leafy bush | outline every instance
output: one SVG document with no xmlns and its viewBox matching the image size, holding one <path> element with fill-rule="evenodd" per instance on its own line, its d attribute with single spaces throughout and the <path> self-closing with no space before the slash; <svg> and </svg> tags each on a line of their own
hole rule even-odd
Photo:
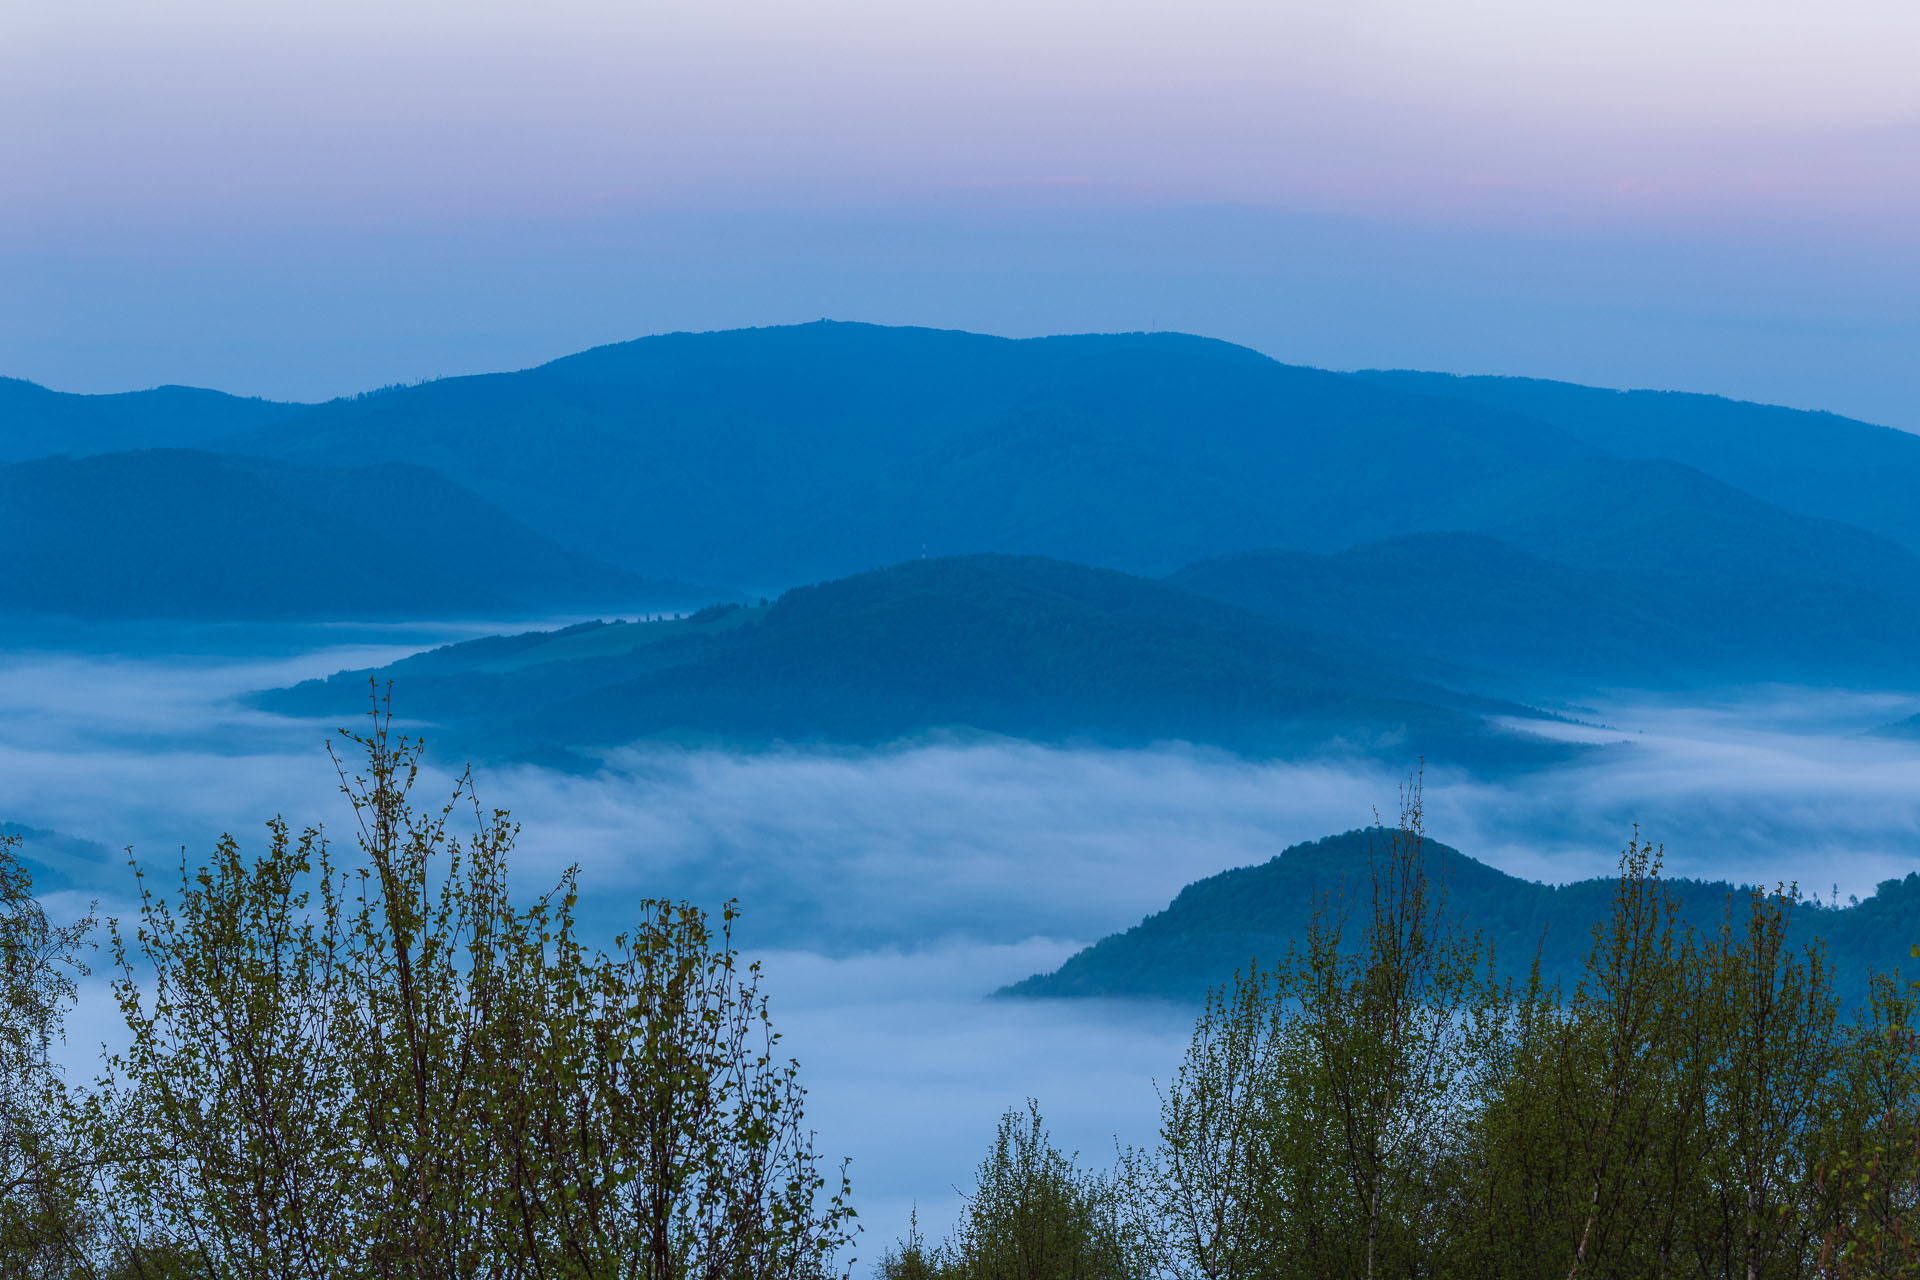
<svg viewBox="0 0 1920 1280">
<path fill-rule="evenodd" d="M 1029 1099 L 1025 1111 L 1009 1110 L 1000 1119 L 992 1146 L 978 1169 L 953 1236 L 936 1248 L 928 1248 L 918 1232 L 917 1217 L 907 1236 L 883 1256 L 877 1273 L 885 1280 L 1133 1280 L 1150 1272 L 1151 1257 L 1134 1227 L 1128 1188 L 1120 1177 L 1080 1169 L 1075 1160 L 1052 1145 L 1036 1101 Z"/>
<path fill-rule="evenodd" d="M 80 1206 L 93 1153 L 84 1141 L 76 1140 L 75 1104 L 49 1059 L 60 1032 L 64 1013 L 76 996 L 76 979 L 86 973 L 83 953 L 94 922 L 90 916 L 61 927 L 53 924 L 34 895 L 31 874 L 18 856 L 19 838 L 0 834 L 0 1277 L 56 1275 L 71 1250 L 68 1241 L 85 1231 L 86 1215 Z"/>
<path fill-rule="evenodd" d="M 757 974 L 730 946 L 731 905 L 717 924 L 686 903 L 642 902 L 634 928 L 600 951 L 579 936 L 573 871 L 549 894 L 522 907 L 509 895 L 505 871 L 516 833 L 506 813 L 482 811 L 465 776 L 447 805 L 423 813 L 411 799 L 420 745 L 391 737 L 384 713 L 366 736 L 349 735 L 366 764 L 340 779 L 358 820 L 358 858 L 342 868 L 317 830 L 295 836 L 276 819 L 264 854 L 251 858 L 229 837 L 206 868 L 182 869 L 171 901 L 142 885 L 140 927 L 131 938 L 114 928 L 118 997 L 132 1035 L 96 1101 L 95 1141 L 114 1159 L 98 1190 L 107 1252 L 127 1274 L 281 1278 L 298 1277 L 818 1277 L 830 1272 L 852 1226 L 844 1168 L 833 1185 L 812 1146 L 796 1064 L 781 1060 Z"/>
<path fill-rule="evenodd" d="M 1889 1255 L 1911 1232 L 1920 1074 L 1904 1001 L 1881 998 L 1868 1021 L 1842 1024 L 1821 946 L 1792 947 L 1787 926 L 1798 897 L 1791 888 L 1729 901 L 1721 929 L 1705 937 L 1686 927 L 1661 881 L 1659 851 L 1636 840 L 1624 853 L 1613 905 L 1573 989 L 1498 980 L 1486 948 L 1447 912 L 1445 886 L 1425 879 L 1417 781 L 1395 835 L 1370 868 L 1371 897 L 1356 947 L 1345 942 L 1346 903 L 1322 902 L 1303 943 L 1270 967 L 1253 966 L 1207 1003 L 1183 1067 L 1163 1097 L 1162 1142 L 1143 1185 L 1169 1274 L 1213 1280 L 1274 1277 L 1537 1277 L 1693 1276 L 1750 1279 L 1816 1276 L 1843 1256 Z M 1863 1213 L 1888 1222 L 1867 1240 L 1858 1223 Z"/>
</svg>

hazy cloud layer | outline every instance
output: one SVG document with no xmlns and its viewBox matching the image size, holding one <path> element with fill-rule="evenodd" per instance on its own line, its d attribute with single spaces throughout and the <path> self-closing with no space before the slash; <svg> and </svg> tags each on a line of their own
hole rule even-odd
<svg viewBox="0 0 1920 1280">
<path fill-rule="evenodd" d="M 1119 751 L 937 741 L 875 753 L 631 750 L 590 779 L 519 767 L 481 774 L 482 795 L 524 821 L 522 873 L 541 882 L 576 861 L 607 903 L 628 895 L 740 896 L 762 941 L 835 952 L 963 937 L 1001 944 L 1036 937 L 1086 940 L 1130 923 L 1197 877 L 1268 858 L 1287 845 L 1391 816 L 1404 774 L 1385 767 L 1251 761 L 1191 747 Z M 1439 771 L 1426 778 L 1427 824 L 1433 835 L 1514 873 L 1557 881 L 1608 872 L 1634 824 L 1666 845 L 1675 872 L 1776 879 L 1864 894 L 1880 879 L 1920 864 L 1920 747 L 1864 734 L 1915 709 L 1912 699 L 1764 688 L 1690 705 L 1622 699 L 1590 710 L 1595 727 L 1564 730 L 1604 745 L 1585 763 L 1496 783 Z M 283 720 L 239 707 L 233 693 L 389 655 L 380 646 L 269 660 L 145 660 L 35 656 L 0 663 L 0 818 L 148 851 L 253 830 L 274 812 L 302 824 L 341 816 L 321 723 Z M 449 779 L 430 773 L 422 784 L 439 796 Z"/>
<path fill-rule="evenodd" d="M 1161 1006 L 1020 1004 L 983 998 L 995 986 L 1056 965 L 1077 947 L 1159 908 L 1193 878 L 1268 858 L 1289 844 L 1392 816 L 1402 774 L 1311 763 L 1256 763 L 1189 747 L 1126 752 L 935 741 L 880 753 L 629 751 L 592 779 L 521 767 L 482 774 L 481 794 L 524 822 L 520 876 L 532 888 L 577 861 L 596 922 L 614 927 L 635 896 L 665 894 L 743 900 L 742 943 L 766 959 L 777 1023 L 805 1066 L 823 1149 L 852 1156 L 871 1260 L 918 1202 L 924 1226 L 942 1230 L 1001 1110 L 1038 1096 L 1063 1143 L 1106 1163 L 1114 1141 L 1150 1140 L 1156 1107 L 1151 1081 L 1172 1071 L 1184 1042 L 1187 1015 Z M 1522 875 L 1563 880 L 1608 872 L 1633 823 L 1667 844 L 1672 870 L 1868 893 L 1876 880 L 1920 867 L 1920 746 L 1862 735 L 1915 709 L 1915 700 L 1764 689 L 1683 705 L 1621 698 L 1588 711 L 1594 727 L 1563 730 L 1604 746 L 1584 764 L 1495 784 L 1444 772 L 1426 777 L 1428 830 L 1475 856 Z M 254 840 L 270 813 L 344 827 L 320 725 L 259 715 L 230 701 L 235 692 L 391 656 L 380 646 L 269 660 L 132 660 L 39 655 L 0 660 L 0 818 L 121 846 L 166 863 L 183 842 L 199 854 L 223 828 Z M 101 984 L 91 983 L 66 1056 L 81 1065 L 114 1029 Z M 124 910 L 124 880 L 107 881 L 103 906 Z M 449 779 L 432 773 L 422 783 L 436 799 Z"/>
<path fill-rule="evenodd" d="M 870 1262 L 903 1230 L 916 1203 L 928 1234 L 944 1232 L 958 1207 L 958 1194 L 986 1149 L 999 1114 L 1031 1097 L 1038 1099 L 1057 1143 L 1093 1165 L 1111 1165 L 1117 1144 L 1150 1145 L 1159 1116 L 1154 1081 L 1166 1082 L 1180 1060 L 1191 1026 L 1191 1013 L 1167 1005 L 1094 1002 L 1060 1005 L 983 999 L 979 991 L 1065 959 L 1066 946 L 1032 942 L 1008 946 L 956 945 L 906 952 L 882 951 L 836 960 L 801 951 L 766 956 L 774 1014 L 790 1052 L 804 1064 L 811 1114 L 823 1152 L 851 1156 L 858 1205 L 867 1233 L 859 1254 Z"/>
</svg>

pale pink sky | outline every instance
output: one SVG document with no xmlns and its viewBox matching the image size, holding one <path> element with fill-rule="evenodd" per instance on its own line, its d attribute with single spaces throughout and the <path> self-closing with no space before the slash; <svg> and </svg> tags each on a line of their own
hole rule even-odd
<svg viewBox="0 0 1920 1280">
<path fill-rule="evenodd" d="M 153 216 L 242 211 L 309 217 L 551 214 L 588 206 L 854 202 L 1082 184 L 1124 199 L 1254 202 L 1372 214 L 1515 222 L 1842 218 L 1900 233 L 1920 209 L 1920 7 L 1907 0 L 1522 0 L 1334 0 L 1330 3 L 1134 0 L 550 0 L 544 3 L 311 3 L 12 0 L 0 13 L 0 141 L 8 215 L 58 217 L 131 200 Z"/>
</svg>

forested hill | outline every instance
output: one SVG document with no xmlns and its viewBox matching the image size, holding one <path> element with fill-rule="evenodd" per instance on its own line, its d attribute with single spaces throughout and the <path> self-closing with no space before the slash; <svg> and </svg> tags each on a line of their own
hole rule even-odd
<svg viewBox="0 0 1920 1280">
<path fill-rule="evenodd" d="M 0 384 L 0 458 L 182 445 L 331 466 L 396 462 L 431 467 L 572 549 L 659 578 L 770 592 L 916 556 L 989 552 L 1036 554 L 1157 575 L 1201 559 L 1267 547 L 1326 552 L 1410 532 L 1482 532 L 1559 563 L 1624 572 L 1666 570 L 1747 581 L 1815 581 L 1920 597 L 1920 521 L 1905 496 L 1920 489 L 1920 438 L 1843 419 L 1697 397 L 1646 398 L 1547 384 L 1326 372 L 1282 364 L 1239 346 L 1177 334 L 1119 334 L 1012 340 L 957 332 L 827 323 L 641 338 L 510 373 L 451 378 L 308 406 L 274 405 L 174 387 L 122 396 L 64 396 L 19 382 Z"/>
<path fill-rule="evenodd" d="M 165 386 L 143 391 L 103 395 L 61 393 L 19 379 L 0 377 L 0 463 L 19 462 L 52 455 L 72 456 L 153 448 L 204 448 L 220 440 L 275 421 L 300 406 L 257 399 L 248 399 L 197 388 Z"/>
<path fill-rule="evenodd" d="M 44 459 L 0 468 L 0 615 L 48 615 L 83 618 L 352 619 L 517 616 L 574 609 L 662 607 L 685 599 L 685 590 L 657 583 L 561 547 L 470 492 L 425 469 L 396 464 L 329 469 L 179 449 Z"/>
<path fill-rule="evenodd" d="M 1003 990 L 1005 995 L 1033 997 L 1148 996 L 1195 1002 L 1254 960 L 1270 966 L 1305 936 L 1309 919 L 1320 902 L 1350 907 L 1344 936 L 1356 943 L 1366 909 L 1368 868 L 1385 852 L 1391 832 L 1374 827 L 1290 847 L 1268 862 L 1215 875 L 1186 886 L 1167 908 L 1075 954 L 1053 973 L 1035 975 Z M 1545 977 L 1575 982 L 1593 942 L 1593 928 L 1611 912 L 1618 883 L 1610 877 L 1552 886 L 1507 875 L 1437 841 L 1425 841 L 1425 865 L 1435 887 L 1444 886 L 1447 911 L 1493 947 L 1500 970 L 1523 980 L 1537 951 Z M 1793 919 L 1794 936 L 1801 942 L 1821 937 L 1836 972 L 1836 991 L 1850 1003 L 1864 1000 L 1871 972 L 1889 972 L 1908 961 L 1909 945 L 1920 936 L 1920 874 L 1883 882 L 1873 896 L 1852 906 L 1802 904 Z M 1733 894 L 1736 909 L 1744 909 L 1744 889 L 1729 883 L 1678 878 L 1664 882 L 1679 903 L 1681 919 L 1701 931 L 1718 931 Z"/>
<path fill-rule="evenodd" d="M 578 764 L 634 740 L 673 740 L 745 745 L 811 742 L 876 745 L 943 730 L 1121 745 L 1180 740 L 1259 755 L 1322 751 L 1389 757 L 1400 766 L 1422 757 L 1498 769 L 1565 759 L 1573 749 L 1497 727 L 1488 717 L 1528 715 L 1527 709 L 1450 688 L 1347 640 L 1295 627 L 1155 581 L 1042 558 L 981 556 L 920 560 L 788 592 L 770 606 L 715 608 L 681 621 L 596 625 L 448 647 L 375 672 L 350 672 L 259 696 L 260 705 L 280 712 L 339 718 L 364 707 L 369 679 L 390 680 L 401 712 L 441 722 L 459 750 Z"/>
<path fill-rule="evenodd" d="M 1594 460 L 1600 452 L 1536 421 L 1452 400 L 1409 394 L 1275 361 L 1231 344 L 1178 335 L 1111 335 L 1012 340 L 955 332 L 828 323 L 651 338 L 600 348 L 522 372 L 455 378 L 313 407 L 233 439 L 236 450 L 317 462 L 407 461 L 435 467 L 561 539 L 645 572 L 769 591 L 918 556 L 993 551 L 1038 554 L 1135 571 L 1166 572 L 1201 556 L 1268 544 L 1331 547 L 1420 525 L 1438 498 L 1475 489 L 1505 490 L 1525 477 Z"/>
<path fill-rule="evenodd" d="M 1282 364 L 1240 346 L 1177 334 L 1116 334 L 1013 340 L 950 331 L 827 323 L 638 339 L 510 373 L 451 378 L 302 407 L 168 387 L 122 396 L 65 396 L 16 381 L 0 383 L 0 457 L 186 445 L 329 468 L 407 465 L 428 502 L 450 482 L 567 550 L 654 581 L 692 582 L 750 598 L 923 555 L 1032 554 L 1152 576 L 1267 548 L 1323 556 L 1415 534 L 1479 535 L 1524 553 L 1555 601 L 1592 607 L 1596 627 L 1648 627 L 1649 644 L 1573 635 L 1569 677 L 1624 681 L 1853 678 L 1909 685 L 1905 652 L 1920 594 L 1920 437 L 1841 418 L 1700 397 L 1611 392 L 1518 380 L 1327 372 Z M 1416 544 L 1437 554 L 1431 582 L 1400 578 L 1438 619 L 1437 654 L 1456 659 L 1479 636 L 1461 618 L 1483 609 L 1546 633 L 1515 615 L 1514 596 L 1460 541 Z M 1358 556 L 1340 564 L 1365 581 L 1275 616 L 1373 637 L 1344 612 L 1382 581 Z M 145 589 L 171 611 L 203 614 L 195 581 L 150 574 Z M 278 570 L 269 536 L 244 571 L 267 583 Z M 1247 604 L 1275 587 L 1241 583 L 1214 593 Z M 350 496 L 328 518 L 347 528 L 368 508 Z M 163 492 L 174 478 L 159 471 L 129 485 Z M 408 519 L 401 495 L 384 512 Z M 237 538 L 228 557 L 254 554 Z"/>
<path fill-rule="evenodd" d="M 1037 554 L 1142 573 L 1164 573 L 1201 558 L 1268 546 L 1329 551 L 1405 532 L 1479 531 L 1580 567 L 1680 570 L 1732 578 L 1825 580 L 1920 596 L 1920 540 L 1885 522 L 1854 527 L 1838 478 L 1809 506 L 1788 483 L 1747 492 L 1706 446 L 1665 453 L 1640 440 L 1593 436 L 1502 405 L 1288 365 L 1229 344 L 1171 333 L 1011 340 L 934 330 L 824 323 L 780 328 L 660 336 L 598 349 L 518 373 L 451 379 L 306 409 L 236 437 L 243 450 L 326 463 L 396 460 L 431 465 L 565 542 L 647 574 L 770 592 L 916 556 L 989 552 Z M 1785 424 L 1734 449 L 1756 457 L 1741 475 L 1791 471 L 1809 451 L 1847 460 L 1867 496 L 1901 484 L 1920 491 L 1920 438 L 1826 416 L 1788 414 Z"/>
<path fill-rule="evenodd" d="M 1360 637 L 1385 650 L 1423 653 L 1434 660 L 1502 673 L 1502 687 L 1538 696 L 1541 690 L 1569 691 L 1607 685 L 1645 688 L 1759 682 L 1920 687 L 1920 601 L 1858 585 L 1789 577 L 1735 577 L 1666 567 L 1637 570 L 1580 567 L 1549 559 L 1479 533 L 1410 534 L 1329 554 L 1284 550 L 1244 552 L 1191 565 L 1168 577 L 1171 583 L 1305 627 Z"/>
<path fill-rule="evenodd" d="M 1406 391 L 1457 399 L 1544 422 L 1616 457 L 1677 461 L 1792 512 L 1854 524 L 1920 553 L 1920 504 L 1912 499 L 1920 489 L 1920 435 L 1824 413 L 1737 401 L 1717 396 L 1655 391 L 1616 391 L 1529 378 L 1467 377 L 1428 373 L 1370 371 L 1355 376 Z"/>
</svg>

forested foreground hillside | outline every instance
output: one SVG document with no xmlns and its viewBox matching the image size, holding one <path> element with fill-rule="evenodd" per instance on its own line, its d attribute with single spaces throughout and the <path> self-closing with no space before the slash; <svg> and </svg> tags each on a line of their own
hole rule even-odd
<svg viewBox="0 0 1920 1280">
<path fill-rule="evenodd" d="M 1690 889 L 1666 882 L 1653 849 L 1630 843 L 1614 882 L 1571 887 L 1598 917 L 1562 980 L 1503 974 L 1447 896 L 1472 867 L 1425 840 L 1416 782 L 1395 826 L 1368 832 L 1365 873 L 1347 876 L 1347 911 L 1308 910 L 1290 949 L 1208 992 L 1182 1065 L 1160 1087 L 1158 1139 L 1095 1168 L 1053 1146 L 1037 1100 L 1010 1103 L 946 1238 L 860 1242 L 850 1171 L 814 1147 L 802 1066 L 785 1054 L 755 965 L 730 940 L 737 911 L 642 899 L 611 942 L 582 933 L 573 870 L 531 898 L 508 889 L 516 826 L 461 781 L 449 807 L 411 791 L 420 751 L 377 713 L 365 734 L 348 736 L 340 779 L 358 820 L 351 848 L 271 821 L 263 846 L 226 839 L 167 868 L 145 863 L 136 919 L 109 923 L 104 940 L 127 1035 L 90 1084 L 51 1065 L 95 924 L 49 920 L 10 835 L 0 850 L 0 1275 L 67 1278 L 661 1277 L 798 1279 L 876 1271 L 887 1280 L 1167 1280 L 1195 1276 L 1511 1278 L 1692 1275 L 1731 1280 L 1905 1276 L 1920 1268 L 1920 998 L 1890 973 L 1848 1012 L 1827 953 L 1797 927 L 1794 895 L 1739 893 L 1718 928 L 1688 928 Z"/>
</svg>

